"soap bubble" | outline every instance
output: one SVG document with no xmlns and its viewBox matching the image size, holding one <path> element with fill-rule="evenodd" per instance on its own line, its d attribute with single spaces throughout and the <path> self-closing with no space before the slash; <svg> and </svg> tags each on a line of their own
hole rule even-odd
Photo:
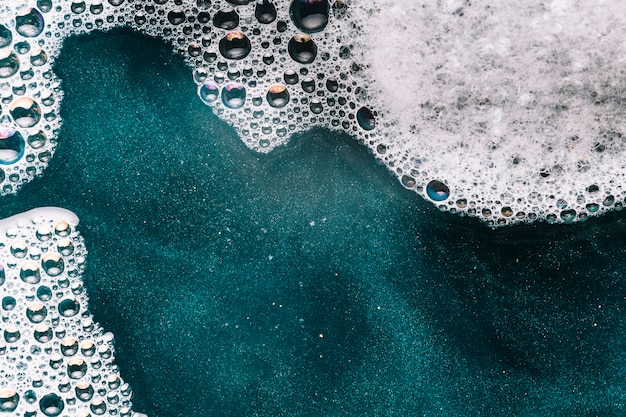
<svg viewBox="0 0 626 417">
<path fill-rule="evenodd" d="M 231 32 L 221 39 L 219 43 L 219 50 L 222 56 L 228 59 L 240 60 L 248 56 L 251 50 L 251 44 L 249 39 L 241 32 L 234 31 L 236 32 Z"/>
<path fill-rule="evenodd" d="M 0 52 L 0 78 L 8 78 L 12 76 L 18 72 L 20 67 L 20 62 L 17 56 L 12 50 L 8 49 L 2 49 Z"/>
<path fill-rule="evenodd" d="M 9 129 L 0 129 L 0 164 L 6 165 L 15 163 L 21 159 L 24 153 L 25 146 L 25 142 L 21 134 L 17 131 Z"/>
<path fill-rule="evenodd" d="M 435 201 L 439 202 L 448 199 L 450 192 L 449 188 L 445 184 L 440 181 L 436 180 L 431 180 L 427 185 L 426 190 L 428 197 Z M 488 217 L 492 214 L 490 212 L 486 217 Z"/>
<path fill-rule="evenodd" d="M 246 97 L 246 90 L 244 86 L 240 84 L 236 83 L 228 83 L 223 87 L 222 92 L 222 101 L 225 106 L 231 109 L 236 109 L 240 108 L 244 105 Z"/>
<path fill-rule="evenodd" d="M 307 33 L 313 33 L 323 31 L 328 23 L 330 6 L 327 0 L 292 0 L 290 8 L 290 16 L 293 22 L 298 29 Z"/>
<path fill-rule="evenodd" d="M 313 62 L 317 55 L 317 47 L 309 35 L 299 34 L 291 38 L 288 44 L 288 51 L 291 58 L 297 62 L 304 64 L 309 64 Z"/>
<path fill-rule="evenodd" d="M 24 7 L 17 12 L 15 29 L 20 35 L 27 37 L 35 37 L 42 33 L 45 26 L 43 16 L 36 8 Z"/>
</svg>

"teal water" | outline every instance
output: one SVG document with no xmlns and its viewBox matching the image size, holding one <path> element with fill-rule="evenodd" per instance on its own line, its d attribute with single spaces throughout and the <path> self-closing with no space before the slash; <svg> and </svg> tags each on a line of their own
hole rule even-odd
<svg viewBox="0 0 626 417">
<path fill-rule="evenodd" d="M 153 417 L 204 416 L 623 416 L 626 393 L 626 297 L 625 226 L 622 212 L 570 228 L 539 225 L 492 231 L 474 220 L 441 213 L 404 188 L 360 146 L 343 134 L 320 129 L 294 138 L 290 145 L 270 155 L 254 154 L 197 99 L 190 72 L 165 44 L 124 31 L 109 34 L 96 34 L 68 40 L 56 68 L 65 92 L 62 114 L 65 121 L 56 155 L 42 180 L 28 186 L 17 196 L 2 199 L 2 217 L 41 205 L 58 205 L 77 212 L 89 252 L 85 281 L 95 319 L 116 335 L 116 353 L 122 376 L 135 389 L 134 408 Z"/>
</svg>

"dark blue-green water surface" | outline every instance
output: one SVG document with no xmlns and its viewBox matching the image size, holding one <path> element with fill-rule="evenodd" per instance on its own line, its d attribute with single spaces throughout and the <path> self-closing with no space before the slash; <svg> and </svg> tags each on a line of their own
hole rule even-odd
<svg viewBox="0 0 626 417">
<path fill-rule="evenodd" d="M 248 151 L 229 126 L 216 118 L 198 98 L 189 70 L 166 44 L 125 31 L 68 39 L 56 66 L 65 94 L 62 111 L 64 122 L 57 153 L 42 179 L 0 202 L 3 217 L 41 205 L 56 205 L 76 211 L 89 252 L 84 278 L 95 319 L 116 335 L 116 354 L 123 378 L 134 388 L 134 408 L 155 417 L 260 416 L 618 416 L 626 414 L 626 227 L 622 212 L 570 227 L 539 224 L 492 231 L 474 220 L 442 213 L 403 187 L 366 150 L 345 135 L 320 128 L 294 138 L 289 145 L 267 156 Z"/>
</svg>

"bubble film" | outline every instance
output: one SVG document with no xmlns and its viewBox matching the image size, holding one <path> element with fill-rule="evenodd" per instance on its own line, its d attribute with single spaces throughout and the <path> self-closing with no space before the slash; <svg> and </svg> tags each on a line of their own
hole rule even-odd
<svg viewBox="0 0 626 417">
<path fill-rule="evenodd" d="M 0 313 L 2 320 L 0 324 L 0 414 L 16 416 L 142 416 L 131 411 L 131 389 L 120 377 L 114 358 L 113 334 L 105 332 L 92 318 L 88 308 L 88 298 L 83 287 L 81 275 L 85 265 L 86 250 L 82 239 L 76 230 L 78 220 L 74 214 L 66 210 L 48 207 L 34 210 L 0 221 Z"/>
<path fill-rule="evenodd" d="M 572 223 L 623 206 L 626 195 L 622 189 L 624 133 L 622 101 L 625 48 L 622 35 L 626 20 L 618 1 L 608 0 L 592 4 L 571 0 L 556 0 L 539 4 L 518 0 L 497 6 L 485 1 L 444 0 L 436 2 L 317 0 L 29 0 L 0 5 L 0 92 L 3 102 L 0 141 L 0 192 L 8 195 L 42 172 L 55 150 L 60 124 L 58 113 L 63 90 L 51 68 L 66 36 L 123 26 L 169 41 L 192 69 L 199 99 L 235 128 L 247 147 L 265 153 L 286 143 L 293 134 L 318 126 L 344 131 L 369 148 L 406 186 L 443 210 L 474 216 L 493 226 L 540 220 L 557 223 Z"/>
</svg>

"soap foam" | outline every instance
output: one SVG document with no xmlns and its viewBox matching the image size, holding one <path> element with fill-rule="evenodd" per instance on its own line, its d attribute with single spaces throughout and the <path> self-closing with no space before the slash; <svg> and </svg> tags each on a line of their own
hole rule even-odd
<svg viewBox="0 0 626 417">
<path fill-rule="evenodd" d="M 93 319 L 88 310 L 88 300 L 81 277 L 85 264 L 86 250 L 82 239 L 76 230 L 78 219 L 73 213 L 63 209 L 48 207 L 32 210 L 0 221 L 0 288 L 2 321 L 0 327 L 0 411 L 22 416 L 43 414 L 47 416 L 68 415 L 86 416 L 91 415 L 143 416 L 131 411 L 131 389 L 121 378 L 114 362 L 113 334 L 105 332 Z"/>
<path fill-rule="evenodd" d="M 376 103 L 397 121 L 399 127 L 391 133 L 389 161 L 399 168 L 400 174 L 413 177 L 417 190 L 432 180 L 440 180 L 450 189 L 450 197 L 440 208 L 475 214 L 494 225 L 539 217 L 553 222 L 582 220 L 591 214 L 622 206 L 625 197 L 621 185 L 624 172 L 625 123 L 623 97 L 626 80 L 624 73 L 626 46 L 623 29 L 626 23 L 622 4 L 616 1 L 584 2 L 563 0 L 548 2 L 517 1 L 503 3 L 451 1 L 401 3 L 383 0 L 357 9 L 357 20 L 363 22 L 364 32 L 362 47 L 366 49 L 371 75 L 379 89 Z"/>
<path fill-rule="evenodd" d="M 0 5 L 0 97 L 3 104 L 0 119 L 0 194 L 11 194 L 43 172 L 54 152 L 61 123 L 58 113 L 63 91 L 52 69 L 65 37 L 123 26 L 167 40 L 192 69 L 199 98 L 236 129 L 245 145 L 261 153 L 286 144 L 293 134 L 318 126 L 347 132 L 370 149 L 406 186 L 444 210 L 476 216 L 492 226 L 532 221 L 575 222 L 623 206 L 625 196 L 620 184 L 626 164 L 620 156 L 625 146 L 622 103 L 626 49 L 622 28 L 626 22 L 618 1 L 607 0 L 590 4 L 572 0 L 545 2 L 516 1 L 495 5 L 485 1 L 444 0 L 403 3 L 386 0 L 373 1 L 229 0 L 116 0 L 66 1 L 32 0 Z"/>
</svg>

